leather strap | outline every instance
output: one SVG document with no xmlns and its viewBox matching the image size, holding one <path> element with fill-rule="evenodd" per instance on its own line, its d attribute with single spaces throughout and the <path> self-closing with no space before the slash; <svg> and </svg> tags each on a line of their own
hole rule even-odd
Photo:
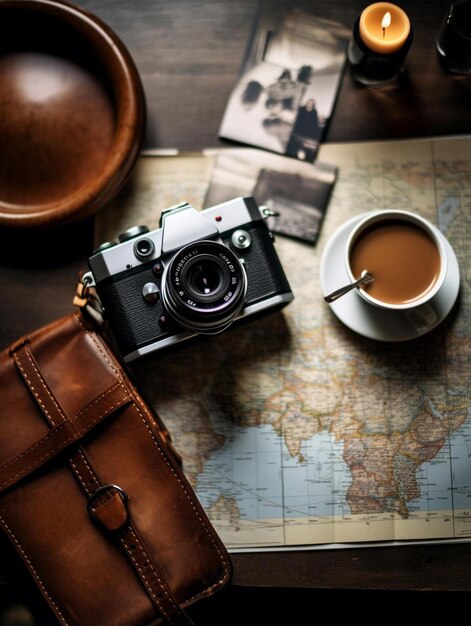
<svg viewBox="0 0 471 626">
<path fill-rule="evenodd" d="M 13 485 L 47 462 L 83 436 L 106 417 L 121 407 L 131 402 L 130 392 L 123 386 L 122 381 L 117 382 L 83 408 L 78 414 L 69 419 L 62 410 L 42 375 L 27 342 L 11 354 L 18 369 L 50 425 L 53 429 L 30 447 L 0 467 L 0 493 Z"/>
<path fill-rule="evenodd" d="M 91 402 L 76 417 L 68 418 L 43 376 L 28 343 L 17 345 L 11 354 L 25 382 L 41 410 L 47 422 L 52 428 L 48 434 L 24 452 L 0 467 L 0 491 L 12 485 L 67 447 L 72 446 L 69 463 L 74 475 L 88 499 L 90 512 L 93 518 L 97 519 L 122 548 L 152 602 L 166 622 L 172 626 L 193 626 L 193 622 L 180 607 L 165 579 L 164 573 L 157 562 L 150 556 L 141 537 L 132 522 L 127 507 L 127 497 L 121 489 L 114 485 L 107 485 L 87 455 L 85 450 L 79 442 L 80 438 L 108 414 L 133 401 L 132 395 L 120 379 L 100 396 Z"/>
<path fill-rule="evenodd" d="M 75 475 L 84 491 L 88 496 L 92 515 L 118 540 L 135 570 L 152 601 L 168 624 L 175 626 L 192 626 L 193 623 L 180 607 L 166 581 L 165 576 L 158 564 L 151 558 L 146 549 L 143 541 L 133 524 L 126 506 L 126 501 L 115 491 L 122 491 L 114 485 L 106 486 L 81 446 L 69 460 Z M 103 492 L 102 501 L 95 505 L 95 496 L 99 490 Z M 125 508 L 126 515 L 122 514 Z"/>
</svg>

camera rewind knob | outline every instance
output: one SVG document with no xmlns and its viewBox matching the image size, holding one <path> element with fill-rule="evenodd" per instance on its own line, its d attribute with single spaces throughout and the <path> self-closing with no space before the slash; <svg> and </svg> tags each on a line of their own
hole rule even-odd
<svg viewBox="0 0 471 626">
<path fill-rule="evenodd" d="M 111 241 L 106 241 L 108 242 L 104 242 L 97 247 L 93 252 L 93 254 L 98 254 L 96 253 L 102 252 L 108 249 L 117 245 L 116 243 Z"/>
<path fill-rule="evenodd" d="M 149 232 L 149 228 L 145 225 L 135 226 L 130 228 L 119 235 L 119 242 L 122 243 L 138 236 Z"/>
</svg>

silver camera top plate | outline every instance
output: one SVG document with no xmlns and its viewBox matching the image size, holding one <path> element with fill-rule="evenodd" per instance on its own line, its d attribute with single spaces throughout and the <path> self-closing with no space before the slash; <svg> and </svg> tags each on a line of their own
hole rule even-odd
<svg viewBox="0 0 471 626">
<path fill-rule="evenodd" d="M 185 245 L 194 241 L 217 238 L 220 233 L 239 228 L 243 225 L 254 221 L 255 215 L 250 210 L 245 198 L 240 197 L 198 212 L 192 205 L 184 204 L 163 213 L 162 218 L 162 227 L 158 229 L 107 248 L 91 256 L 89 260 L 89 265 L 96 283 L 100 282 L 109 277 L 138 266 L 150 261 L 159 259 L 162 255 L 179 249 Z M 135 243 L 141 239 L 150 239 L 153 244 L 153 252 L 143 260 L 137 258 L 134 249 Z M 265 216 L 261 209 L 257 209 L 258 217 L 262 220 Z"/>
</svg>

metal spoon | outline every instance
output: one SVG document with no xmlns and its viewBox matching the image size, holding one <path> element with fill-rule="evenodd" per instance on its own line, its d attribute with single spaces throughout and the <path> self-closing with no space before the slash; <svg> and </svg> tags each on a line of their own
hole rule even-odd
<svg viewBox="0 0 471 626">
<path fill-rule="evenodd" d="M 328 303 L 332 302 L 356 287 L 362 284 L 366 285 L 371 283 L 374 279 L 373 275 L 366 271 L 368 270 L 363 270 L 361 273 L 359 278 L 355 281 L 338 289 L 324 297 L 324 300 Z"/>
</svg>

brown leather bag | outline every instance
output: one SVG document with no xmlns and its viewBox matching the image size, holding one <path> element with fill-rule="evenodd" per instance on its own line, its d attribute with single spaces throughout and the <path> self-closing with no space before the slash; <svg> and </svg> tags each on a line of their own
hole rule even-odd
<svg viewBox="0 0 471 626">
<path fill-rule="evenodd" d="M 185 477 L 170 438 L 158 416 L 152 413 L 98 332 L 77 311 L 25 337 L 0 354 L 0 380 L 2 395 L 0 410 L 0 522 L 61 624 L 126 626 L 150 624 L 192 624 L 183 609 L 221 589 L 231 578 L 230 558 Z"/>
</svg>

